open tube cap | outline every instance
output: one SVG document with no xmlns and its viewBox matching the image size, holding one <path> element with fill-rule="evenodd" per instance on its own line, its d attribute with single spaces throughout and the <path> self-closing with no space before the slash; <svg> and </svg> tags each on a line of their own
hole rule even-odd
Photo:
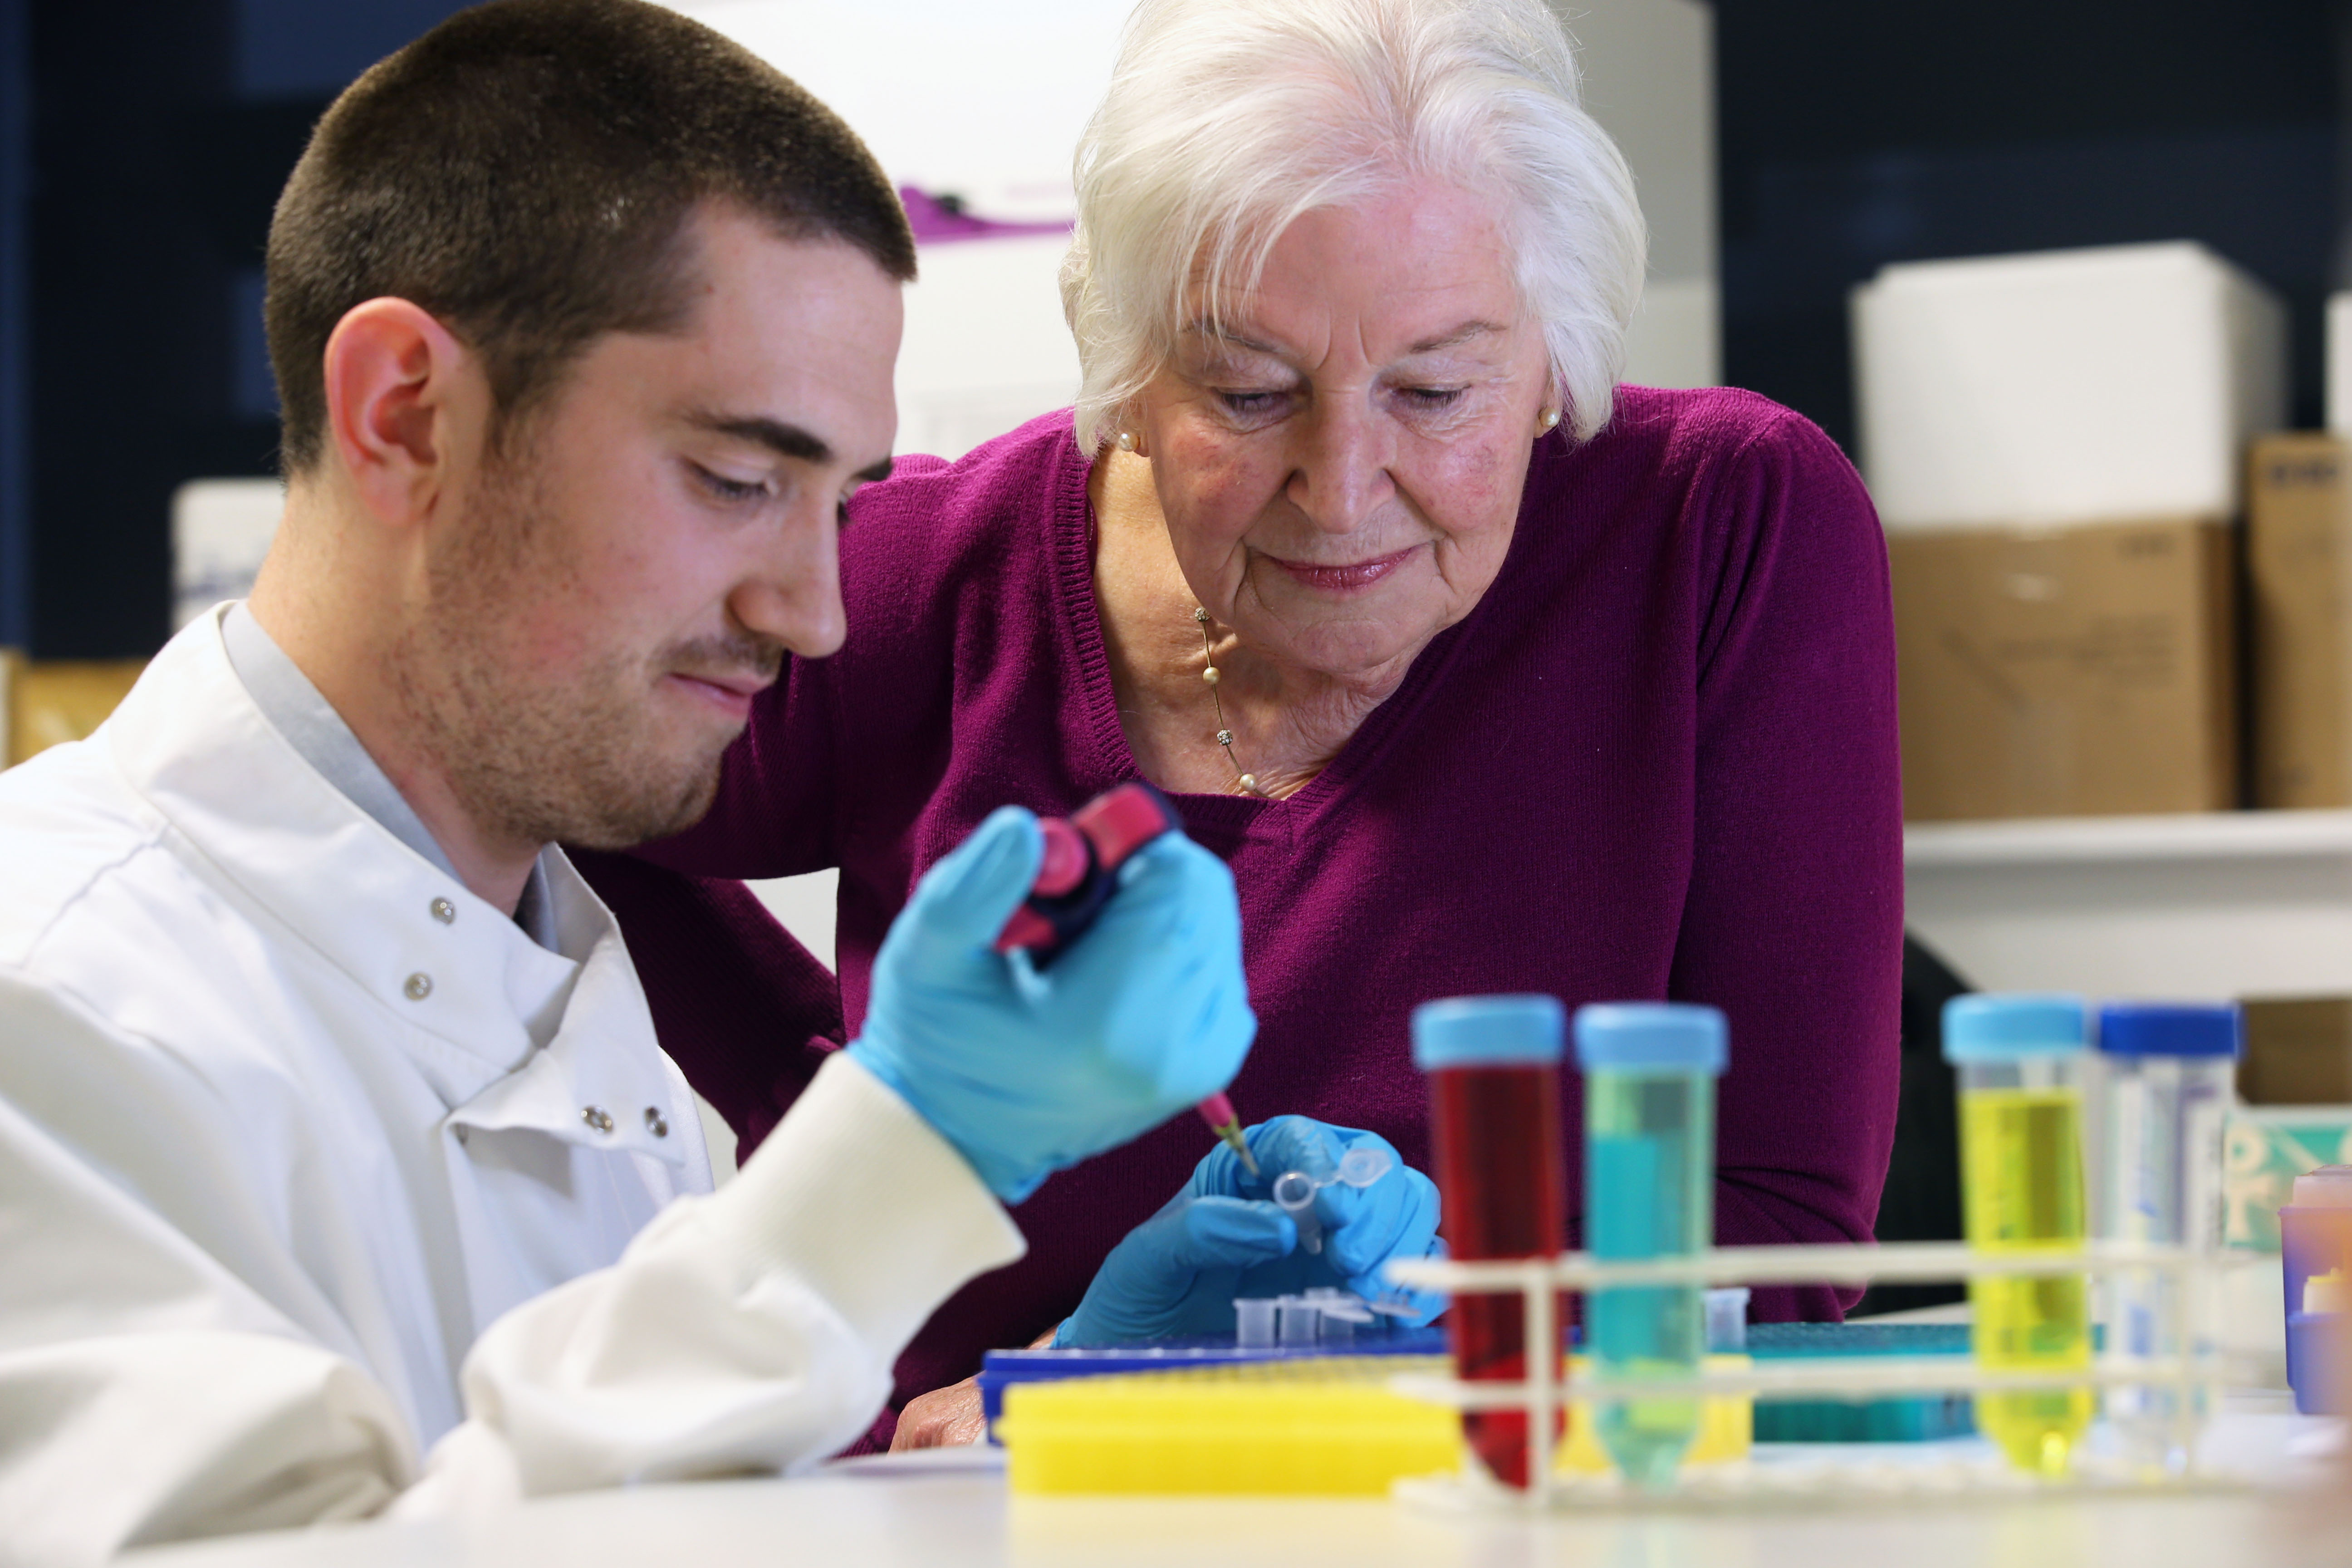
<svg viewBox="0 0 2352 1568">
<path fill-rule="evenodd" d="M 2242 1014 L 2235 1003 L 2208 1004 L 2108 1004 L 2098 1013 L 2098 1049 L 2112 1055 L 2189 1058 L 2237 1058 L 2242 1050 Z"/>
<path fill-rule="evenodd" d="M 1948 1061 L 1958 1064 L 2011 1061 L 2025 1057 L 2081 1051 L 2086 1045 L 2086 1005 L 2081 997 L 2063 994 L 1996 994 L 1963 995 L 1947 1002 L 1942 1013 L 1943 1054 Z"/>
<path fill-rule="evenodd" d="M 1574 1022 L 1577 1060 L 1584 1071 L 1603 1070 L 1703 1073 L 1719 1077 L 1727 1062 L 1727 1030 L 1724 1015 L 1714 1007 L 1685 1004 L 1633 1003 L 1591 1005 L 1578 1009 Z"/>
<path fill-rule="evenodd" d="M 1504 994 L 1447 998 L 1416 1006 L 1412 1017 L 1414 1063 L 1423 1072 L 1465 1067 L 1559 1064 L 1564 1053 L 1565 1010 L 1559 1000 L 1546 994 Z"/>
</svg>

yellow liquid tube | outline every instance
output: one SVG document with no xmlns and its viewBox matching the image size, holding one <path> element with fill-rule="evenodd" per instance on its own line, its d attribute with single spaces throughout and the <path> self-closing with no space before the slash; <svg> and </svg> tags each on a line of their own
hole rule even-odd
<svg viewBox="0 0 2352 1568">
<path fill-rule="evenodd" d="M 2086 1236 L 2082 1145 L 2083 1005 L 2070 997 L 1973 996 L 1956 999 L 1945 1011 L 1945 1051 L 1959 1071 L 1964 1217 L 1968 1241 L 1987 1253 L 2081 1249 Z M 2038 1279 L 1988 1277 L 1971 1280 L 1972 1343 L 1979 1363 L 1990 1371 L 2087 1372 L 2092 1357 L 2087 1279 L 2076 1275 Z M 2063 1476 L 2095 1409 L 2093 1392 L 2085 1388 L 1981 1395 L 1976 1401 L 1979 1427 L 2021 1468 L 2050 1479 Z"/>
</svg>

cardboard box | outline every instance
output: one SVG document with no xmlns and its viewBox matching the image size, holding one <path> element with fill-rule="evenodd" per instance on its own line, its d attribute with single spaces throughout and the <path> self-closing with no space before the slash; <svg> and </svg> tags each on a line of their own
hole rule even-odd
<svg viewBox="0 0 2352 1568">
<path fill-rule="evenodd" d="M 1890 534 L 1900 674 L 1900 710 L 1906 816 L 1914 820 L 2219 810 L 2238 805 L 2233 530 L 2220 521 L 2180 520 L 2031 529 Z"/>
<path fill-rule="evenodd" d="M 2240 1097 L 2252 1105 L 2352 1105 L 2352 996 L 2301 997 L 2244 1000 L 2245 1049 L 2237 1075 Z"/>
<path fill-rule="evenodd" d="M 2352 596 L 2347 575 L 2352 575 L 2352 445 L 2331 434 L 2296 433 L 2258 439 L 2250 460 L 2247 552 L 2253 802 L 2263 807 L 2319 808 L 2352 805 Z"/>
<path fill-rule="evenodd" d="M 84 738 L 105 721 L 142 672 L 145 661 L 26 661 L 14 653 L 0 652 L 0 766 L 18 763 L 51 746 Z"/>
<path fill-rule="evenodd" d="M 2286 422 L 2285 316 L 2277 300 L 2245 274 L 2199 246 L 2181 242 L 1889 266 L 1853 294 L 1856 386 L 1864 471 L 1888 530 L 2057 524 L 2138 517 L 2240 515 L 2244 441 Z"/>
</svg>

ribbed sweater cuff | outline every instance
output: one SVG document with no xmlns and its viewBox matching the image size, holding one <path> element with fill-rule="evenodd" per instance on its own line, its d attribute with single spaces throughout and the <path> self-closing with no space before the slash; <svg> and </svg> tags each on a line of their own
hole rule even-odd
<svg viewBox="0 0 2352 1568">
<path fill-rule="evenodd" d="M 1018 1259 L 1026 1250 L 1022 1233 L 961 1154 L 890 1089 L 845 1053 L 832 1056 L 736 1179 L 712 1196 L 710 1220 L 741 1251 L 751 1276 L 786 1270 L 826 1299 L 887 1363 L 940 1304 L 969 1279 Z"/>
</svg>

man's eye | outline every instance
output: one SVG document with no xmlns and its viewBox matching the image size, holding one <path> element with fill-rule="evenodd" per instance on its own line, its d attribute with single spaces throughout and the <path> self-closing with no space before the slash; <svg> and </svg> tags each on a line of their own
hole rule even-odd
<svg viewBox="0 0 2352 1568">
<path fill-rule="evenodd" d="M 745 481 L 733 479 L 711 470 L 698 463 L 689 463 L 689 468 L 698 484 L 716 499 L 732 504 L 747 503 L 763 498 L 769 492 L 765 481 Z"/>
</svg>

